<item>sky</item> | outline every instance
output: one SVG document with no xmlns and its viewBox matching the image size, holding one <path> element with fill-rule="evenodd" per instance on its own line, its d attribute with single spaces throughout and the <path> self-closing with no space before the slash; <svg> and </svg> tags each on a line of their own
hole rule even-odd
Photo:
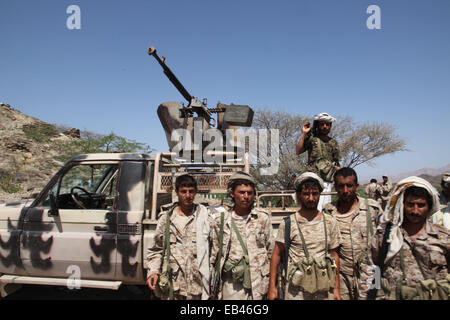
<svg viewBox="0 0 450 320">
<path fill-rule="evenodd" d="M 156 113 L 157 106 L 164 101 L 185 101 L 165 76 L 157 62 L 147 54 L 148 47 L 155 46 L 160 56 L 167 56 L 166 63 L 193 96 L 207 99 L 210 108 L 218 102 L 250 105 L 256 110 L 263 108 L 309 116 L 322 112 L 337 116 L 351 116 L 358 122 L 384 122 L 393 126 L 410 151 L 383 156 L 376 160 L 373 167 L 362 165 L 356 168 L 361 179 L 374 178 L 424 168 L 440 168 L 450 163 L 449 131 L 450 107 L 450 0 L 407 0 L 383 1 L 347 0 L 237 1 L 189 0 L 137 0 L 131 1 L 79 0 L 1 0 L 0 5 L 0 101 L 22 112 L 47 122 L 107 134 L 112 132 L 130 139 L 146 143 L 158 151 L 168 151 L 165 135 Z M 379 6 L 381 29 L 368 29 L 367 21 L 374 13 L 366 11 L 371 4 Z M 69 29 L 66 21 L 73 22 L 73 11 L 66 12 L 72 4 L 80 8 L 80 29 Z"/>
</svg>

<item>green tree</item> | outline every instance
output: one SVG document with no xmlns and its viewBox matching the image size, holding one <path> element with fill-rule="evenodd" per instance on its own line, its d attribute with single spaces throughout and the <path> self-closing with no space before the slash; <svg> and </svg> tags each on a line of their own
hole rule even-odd
<svg viewBox="0 0 450 320">
<path fill-rule="evenodd" d="M 100 153 L 135 152 L 150 153 L 154 151 L 149 145 L 119 136 L 112 132 L 106 136 L 89 131 L 81 131 L 81 139 L 77 139 L 67 142 L 57 142 L 57 148 L 60 152 L 60 155 L 55 159 L 63 162 L 78 154 L 91 153 Z"/>
<path fill-rule="evenodd" d="M 261 186 L 267 190 L 290 190 L 294 189 L 293 183 L 296 176 L 305 171 L 307 160 L 307 152 L 296 156 L 295 149 L 302 132 L 302 126 L 307 120 L 312 123 L 312 119 L 304 115 L 262 109 L 255 112 L 253 127 L 257 129 L 279 129 L 279 170 L 275 175 L 265 176 L 259 173 L 259 165 L 254 166 L 251 171 Z M 396 134 L 394 127 L 386 123 L 373 122 L 369 123 L 358 123 L 351 117 L 337 117 L 337 121 L 332 125 L 331 136 L 336 139 L 340 146 L 341 166 L 355 167 L 364 163 L 374 166 L 374 160 L 381 156 L 407 150 L 405 146 L 405 141 Z"/>
</svg>

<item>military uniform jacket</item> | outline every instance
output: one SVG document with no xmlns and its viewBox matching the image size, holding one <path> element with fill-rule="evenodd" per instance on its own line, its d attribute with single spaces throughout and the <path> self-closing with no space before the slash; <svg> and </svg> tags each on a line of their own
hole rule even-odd
<svg viewBox="0 0 450 320">
<path fill-rule="evenodd" d="M 306 141 L 304 147 L 308 152 L 308 163 L 307 170 L 313 172 L 317 171 L 316 170 L 313 164 L 317 161 L 322 158 L 326 159 L 337 164 L 339 163 L 339 147 L 337 141 L 330 137 L 328 141 L 322 140 L 322 154 L 320 151 L 319 144 L 320 142 L 318 141 L 320 138 L 310 135 Z"/>
<path fill-rule="evenodd" d="M 368 252 L 368 243 L 370 246 L 370 235 L 368 238 L 367 229 L 367 207 L 365 198 L 358 197 L 358 206 L 353 213 L 349 225 L 345 226 L 340 221 L 338 218 L 340 214 L 337 210 L 336 203 L 329 203 L 325 205 L 323 211 L 335 217 L 339 224 L 339 228 L 341 231 L 341 245 L 338 251 L 340 259 L 340 272 L 349 275 L 355 276 L 355 270 L 357 274 L 360 272 L 354 268 L 356 267 L 359 259 L 364 259 L 364 255 Z M 377 218 L 382 211 L 379 203 L 369 198 L 367 202 L 370 208 L 371 221 L 372 227 L 371 229 L 374 233 L 376 229 Z M 347 236 L 342 234 L 343 230 L 349 230 L 349 234 Z"/>
<path fill-rule="evenodd" d="M 387 201 L 389 198 L 389 194 L 393 188 L 393 186 L 391 182 L 389 181 L 386 182 L 388 183 L 382 183 L 381 187 L 382 195 L 382 199 L 383 201 Z"/>
<path fill-rule="evenodd" d="M 413 255 L 413 250 L 421 264 L 425 274 L 430 279 L 441 280 L 445 278 L 448 272 L 450 256 L 450 233 L 447 229 L 431 223 L 427 220 L 425 229 L 423 233 L 413 241 L 407 235 L 406 231 L 402 230 L 404 239 L 402 247 L 404 254 L 406 281 L 408 286 L 414 286 L 424 279 L 418 264 Z M 403 275 L 401 265 L 400 253 L 397 253 L 391 260 L 386 262 L 385 269 L 381 278 L 381 288 L 378 292 L 378 298 L 383 299 L 389 299 L 389 295 L 396 287 L 397 281 L 402 279 Z M 372 244 L 370 259 L 369 263 L 377 262 L 379 253 L 381 246 L 384 233 L 384 226 L 380 225 L 375 235 L 372 240 Z"/>
<path fill-rule="evenodd" d="M 250 274 L 253 300 L 258 300 L 263 299 L 268 290 L 270 260 L 273 249 L 272 226 L 269 215 L 264 211 L 253 208 L 247 219 L 245 227 L 245 234 L 240 234 L 246 244 L 249 256 Z M 211 219 L 211 239 L 212 243 L 210 263 L 210 269 L 213 274 L 215 271 L 219 247 L 219 237 L 221 218 L 221 211 L 225 211 L 222 251 L 222 258 L 220 262 L 220 270 L 222 270 L 227 256 L 232 249 L 241 250 L 241 244 L 237 241 L 231 241 L 233 231 L 231 224 L 231 215 L 232 209 L 223 207 L 209 207 Z M 221 294 L 222 283 L 220 283 L 218 298 L 222 300 L 222 292 Z M 215 279 L 212 275 L 210 279 Z"/>
<path fill-rule="evenodd" d="M 381 195 L 382 193 L 381 186 L 375 183 L 370 183 L 370 184 L 366 186 L 365 191 L 368 197 L 376 201 L 381 201 Z"/>
<path fill-rule="evenodd" d="M 174 293 L 188 298 L 189 299 L 194 295 L 202 295 L 202 279 L 199 271 L 197 259 L 197 234 L 195 221 L 198 211 L 201 210 L 202 205 L 197 205 L 196 210 L 193 214 L 188 217 L 188 220 L 183 229 L 179 229 L 179 224 L 173 222 L 178 218 L 175 208 L 170 217 L 170 266 L 172 270 L 173 287 Z M 154 244 L 147 249 L 147 258 L 148 276 L 155 273 L 160 274 L 164 263 L 166 262 L 162 260 L 166 222 L 166 215 L 167 211 L 163 211 L 158 218 L 157 225 L 154 237 Z"/>
</svg>

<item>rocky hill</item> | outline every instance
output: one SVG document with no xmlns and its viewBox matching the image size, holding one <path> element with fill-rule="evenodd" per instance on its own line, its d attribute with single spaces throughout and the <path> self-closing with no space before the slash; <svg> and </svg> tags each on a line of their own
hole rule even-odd
<svg viewBox="0 0 450 320">
<path fill-rule="evenodd" d="M 7 104 L 0 103 L 0 203 L 18 199 L 30 197 L 35 193 L 39 192 L 50 178 L 58 169 L 62 163 L 54 159 L 60 152 L 57 147 L 59 142 L 67 142 L 76 139 L 80 139 L 80 130 L 74 129 L 63 131 L 55 126 L 24 114 Z"/>
<path fill-rule="evenodd" d="M 418 170 L 400 173 L 392 176 L 390 180 L 394 182 L 397 182 L 409 176 L 418 176 L 423 178 L 433 184 L 440 184 L 441 175 L 446 172 L 450 172 L 450 164 L 447 164 L 447 165 L 440 168 L 423 168 Z"/>
</svg>

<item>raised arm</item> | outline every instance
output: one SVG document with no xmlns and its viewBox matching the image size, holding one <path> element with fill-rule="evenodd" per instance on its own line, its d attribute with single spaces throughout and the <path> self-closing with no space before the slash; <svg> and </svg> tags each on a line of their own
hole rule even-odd
<svg viewBox="0 0 450 320">
<path fill-rule="evenodd" d="M 311 130 L 311 124 L 308 122 L 307 122 L 303 125 L 302 130 L 302 134 L 296 147 L 296 153 L 297 155 L 301 154 L 306 151 L 305 146 L 305 142 L 307 135 Z"/>
</svg>

